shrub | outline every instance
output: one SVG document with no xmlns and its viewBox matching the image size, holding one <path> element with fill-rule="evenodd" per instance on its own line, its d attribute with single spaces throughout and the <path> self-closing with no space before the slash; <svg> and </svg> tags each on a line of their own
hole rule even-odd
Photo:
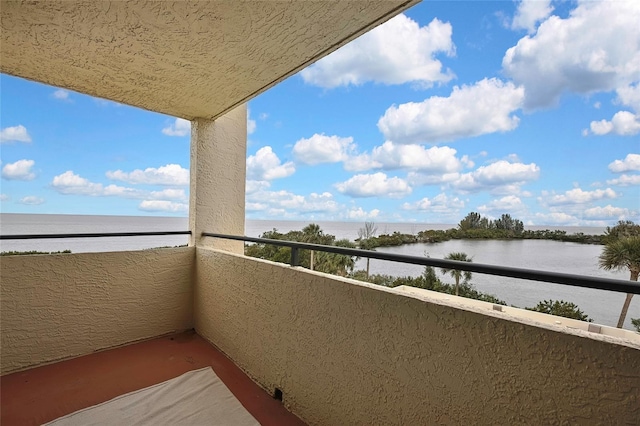
<svg viewBox="0 0 640 426">
<path fill-rule="evenodd" d="M 563 301 L 545 300 L 540 302 L 534 307 L 525 309 L 563 317 L 584 321 L 591 322 L 594 320 L 588 318 L 588 316 L 573 303 Z"/>
</svg>

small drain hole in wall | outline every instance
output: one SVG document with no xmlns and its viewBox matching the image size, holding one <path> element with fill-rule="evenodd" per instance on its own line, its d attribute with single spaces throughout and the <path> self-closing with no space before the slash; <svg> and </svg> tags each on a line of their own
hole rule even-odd
<svg viewBox="0 0 640 426">
<path fill-rule="evenodd" d="M 275 388 L 273 396 L 275 400 L 282 401 L 283 399 L 283 393 L 281 389 L 277 388 Z"/>
</svg>

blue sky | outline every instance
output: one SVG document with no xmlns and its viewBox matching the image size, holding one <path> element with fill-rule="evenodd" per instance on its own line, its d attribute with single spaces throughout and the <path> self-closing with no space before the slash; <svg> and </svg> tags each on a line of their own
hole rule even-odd
<svg viewBox="0 0 640 426">
<path fill-rule="evenodd" d="M 247 219 L 333 220 L 456 223 L 471 210 L 493 218 L 507 212 L 531 225 L 605 226 L 624 218 L 640 222 L 640 25 L 640 1 L 552 1 L 538 0 L 519 2 L 423 2 L 249 102 L 247 165 Z M 1 75 L 1 212 L 23 213 L 187 216 L 188 212 L 189 122 L 9 76 Z"/>
</svg>

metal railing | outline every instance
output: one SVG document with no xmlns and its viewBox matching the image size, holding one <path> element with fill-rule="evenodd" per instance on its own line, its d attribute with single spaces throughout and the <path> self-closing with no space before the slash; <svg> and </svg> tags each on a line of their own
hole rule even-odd
<svg viewBox="0 0 640 426">
<path fill-rule="evenodd" d="M 4 235 L 0 235 L 0 240 L 18 240 L 41 239 L 52 239 L 75 238 L 89 238 L 112 237 L 122 237 L 145 236 L 179 235 L 190 235 L 192 231 L 151 231 L 147 232 L 124 232 L 102 233 L 85 233 L 63 234 L 26 234 Z"/>
<path fill-rule="evenodd" d="M 351 256 L 442 268 L 461 270 L 491 275 L 553 283 L 588 288 L 635 294 L 640 294 L 640 283 L 623 280 L 579 275 L 529 269 L 458 261 L 380 252 L 366 250 L 299 242 L 203 232 L 201 236 L 288 247 L 291 248 L 291 255 L 290 264 L 297 267 L 300 263 L 300 250 L 311 250 Z M 82 233 L 68 234 L 30 234 L 0 235 L 0 240 L 56 239 L 71 238 L 131 237 L 136 236 L 190 235 L 191 231 L 151 231 L 147 232 Z"/>
<path fill-rule="evenodd" d="M 311 250 L 367 258 L 419 265 L 467 271 L 491 275 L 553 283 L 581 287 L 635 294 L 640 294 L 640 283 L 622 280 L 554 272 L 476 263 L 397 254 L 308 243 L 260 238 L 203 232 L 201 236 L 280 246 L 291 247 L 290 265 L 299 266 L 300 262 L 300 250 Z"/>
</svg>

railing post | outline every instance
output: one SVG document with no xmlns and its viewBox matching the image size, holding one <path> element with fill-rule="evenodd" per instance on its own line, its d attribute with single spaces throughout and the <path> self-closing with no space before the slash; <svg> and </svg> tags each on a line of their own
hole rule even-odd
<svg viewBox="0 0 640 426">
<path fill-rule="evenodd" d="M 291 260 L 290 262 L 291 266 L 299 266 L 300 262 L 299 255 L 299 248 L 295 247 L 292 247 L 291 250 Z"/>
</svg>

